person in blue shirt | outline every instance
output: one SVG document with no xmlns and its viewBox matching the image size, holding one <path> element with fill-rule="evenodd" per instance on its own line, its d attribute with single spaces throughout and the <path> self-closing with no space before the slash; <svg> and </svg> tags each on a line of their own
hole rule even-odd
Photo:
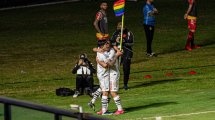
<svg viewBox="0 0 215 120">
<path fill-rule="evenodd" d="M 147 0 L 145 6 L 143 8 L 144 21 L 143 21 L 144 23 L 144 27 L 146 36 L 147 44 L 147 51 L 146 55 L 150 57 L 156 56 L 154 52 L 153 54 L 152 47 L 152 43 L 154 34 L 155 24 L 155 15 L 159 14 L 158 13 L 158 10 L 155 8 L 153 4 L 154 0 Z"/>
</svg>

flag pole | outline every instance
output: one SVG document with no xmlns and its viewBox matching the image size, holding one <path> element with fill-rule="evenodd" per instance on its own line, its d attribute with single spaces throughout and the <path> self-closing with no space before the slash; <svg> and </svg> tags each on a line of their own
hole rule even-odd
<svg viewBox="0 0 215 120">
<path fill-rule="evenodd" d="M 122 46 L 123 38 L 123 34 L 124 22 L 124 13 L 122 16 L 122 24 L 121 31 L 120 44 L 120 50 L 122 50 Z M 120 61 L 121 61 L 121 60 L 120 59 Z"/>
<path fill-rule="evenodd" d="M 121 52 L 123 45 L 122 47 L 123 39 L 123 35 L 124 21 L 124 13 L 122 16 L 122 23 L 121 30 L 120 43 L 120 50 Z M 121 62 L 122 58 L 120 56 L 119 60 L 119 64 L 121 64 Z M 120 67 L 120 66 L 119 65 L 119 67 Z"/>
</svg>

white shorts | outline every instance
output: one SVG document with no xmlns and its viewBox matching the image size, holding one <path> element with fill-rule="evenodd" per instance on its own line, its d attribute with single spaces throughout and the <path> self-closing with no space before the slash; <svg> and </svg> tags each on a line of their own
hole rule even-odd
<svg viewBox="0 0 215 120">
<path fill-rule="evenodd" d="M 120 75 L 117 73 L 111 73 L 108 75 L 103 75 L 105 76 L 98 75 L 99 83 L 100 81 L 100 86 L 102 90 L 103 91 L 107 92 L 110 91 L 117 92 L 119 89 L 119 81 Z"/>
</svg>

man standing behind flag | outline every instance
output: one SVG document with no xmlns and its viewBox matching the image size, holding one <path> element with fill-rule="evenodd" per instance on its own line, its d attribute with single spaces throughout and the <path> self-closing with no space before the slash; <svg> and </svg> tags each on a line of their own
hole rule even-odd
<svg viewBox="0 0 215 120">
<path fill-rule="evenodd" d="M 121 62 L 123 66 L 124 80 L 123 78 L 124 83 L 124 87 L 122 87 L 126 90 L 128 90 L 128 82 L 130 77 L 130 73 L 131 59 L 133 55 L 132 47 L 134 43 L 134 36 L 132 32 L 125 26 L 124 25 L 123 32 L 122 50 L 123 50 L 122 60 Z M 112 45 L 117 47 L 118 49 L 120 46 L 120 42 L 121 30 L 122 24 L 120 21 L 117 26 L 117 28 L 112 37 L 111 36 L 111 41 Z"/>
<path fill-rule="evenodd" d="M 196 4 L 196 0 L 187 0 L 187 1 L 189 5 L 188 9 L 185 14 L 184 17 L 185 20 L 188 20 L 188 24 L 189 32 L 187 39 L 187 44 L 186 42 L 185 50 L 191 51 L 193 49 L 200 48 L 200 47 L 194 44 L 194 33 L 196 32 L 197 24 L 196 26 L 197 16 L 197 11 Z"/>
<path fill-rule="evenodd" d="M 100 10 L 97 12 L 94 23 L 93 24 L 97 32 L 96 35 L 97 41 L 98 39 L 98 46 L 100 46 L 100 43 L 104 41 L 109 38 L 108 29 L 108 21 L 106 11 L 108 7 L 107 3 L 106 2 L 102 2 L 100 5 Z"/>
<path fill-rule="evenodd" d="M 144 27 L 146 36 L 147 44 L 147 51 L 146 55 L 150 57 L 156 56 L 155 55 L 155 53 L 153 53 L 152 48 L 152 44 L 154 33 L 155 19 L 155 15 L 158 14 L 158 10 L 155 8 L 153 4 L 154 0 L 147 0 L 146 3 L 146 4 L 143 9 L 144 19 Z"/>
</svg>

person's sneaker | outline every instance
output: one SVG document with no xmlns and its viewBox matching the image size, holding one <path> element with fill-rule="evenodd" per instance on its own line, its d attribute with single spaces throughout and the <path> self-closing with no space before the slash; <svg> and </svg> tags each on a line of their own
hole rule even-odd
<svg viewBox="0 0 215 120">
<path fill-rule="evenodd" d="M 74 93 L 73 98 L 77 98 L 80 94 L 80 92 L 79 91 L 75 91 L 75 95 Z"/>
<path fill-rule="evenodd" d="M 146 53 L 146 56 L 151 57 L 155 57 L 158 56 L 154 53 Z"/>
<path fill-rule="evenodd" d="M 196 45 L 195 45 L 190 48 L 195 49 L 202 48 L 200 46 Z"/>
<path fill-rule="evenodd" d="M 128 90 L 128 86 L 126 85 L 124 85 L 123 89 L 126 90 Z"/>
<path fill-rule="evenodd" d="M 124 114 L 124 110 L 118 110 L 113 114 L 116 115 Z"/>
<path fill-rule="evenodd" d="M 95 103 L 94 105 L 91 101 L 90 103 L 89 101 L 88 106 L 95 111 Z"/>
<path fill-rule="evenodd" d="M 156 58 L 157 54 L 152 52 L 151 55 L 151 56 L 155 56 Z"/>
<path fill-rule="evenodd" d="M 150 53 L 146 53 L 147 58 L 148 57 L 151 57 L 151 54 Z"/>
<path fill-rule="evenodd" d="M 185 50 L 190 51 L 192 51 L 192 48 L 188 46 L 187 47 L 186 45 Z"/>
</svg>

